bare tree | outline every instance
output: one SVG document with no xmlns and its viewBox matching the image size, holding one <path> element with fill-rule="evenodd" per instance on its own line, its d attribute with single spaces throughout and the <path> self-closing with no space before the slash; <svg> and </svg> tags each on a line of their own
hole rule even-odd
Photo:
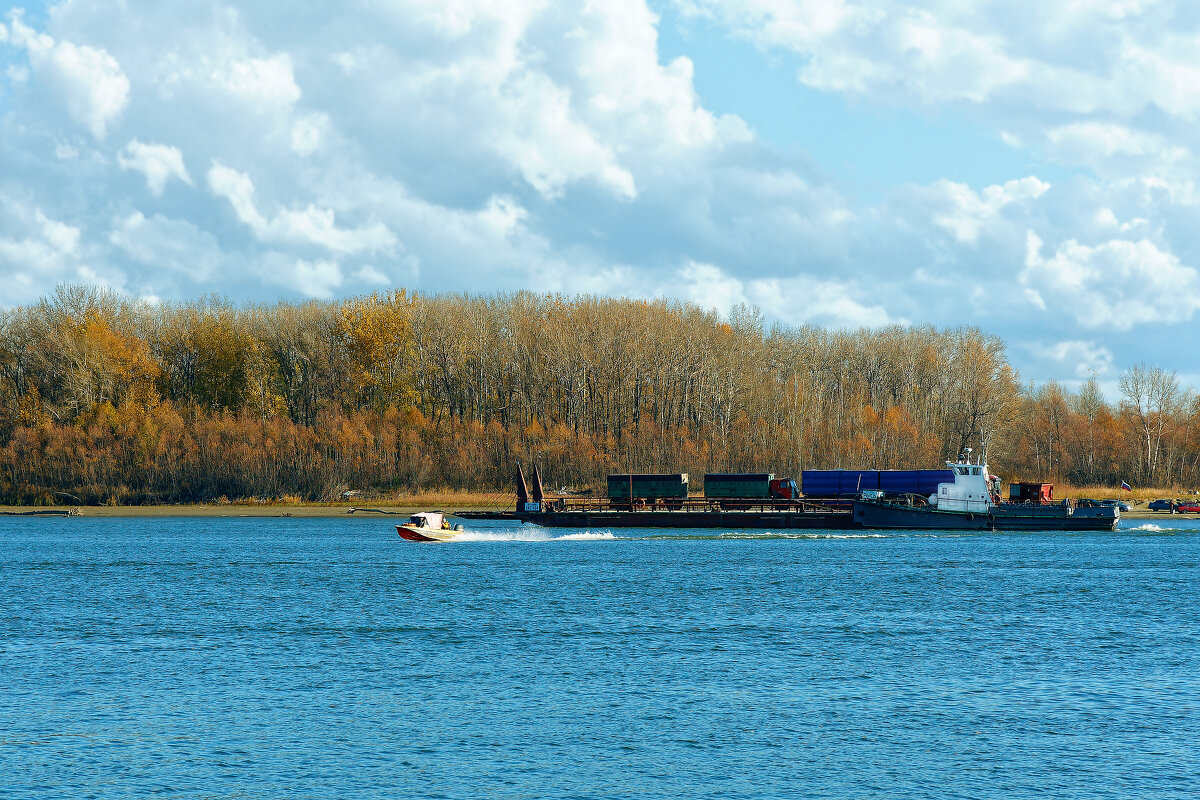
<svg viewBox="0 0 1200 800">
<path fill-rule="evenodd" d="M 1156 366 L 1150 367 L 1140 363 L 1124 371 L 1119 379 L 1118 386 L 1124 400 L 1122 408 L 1127 418 L 1139 435 L 1141 446 L 1138 460 L 1144 482 L 1153 482 L 1157 477 L 1160 456 L 1164 438 L 1172 428 L 1174 415 L 1178 410 L 1179 386 L 1176 374 Z"/>
</svg>

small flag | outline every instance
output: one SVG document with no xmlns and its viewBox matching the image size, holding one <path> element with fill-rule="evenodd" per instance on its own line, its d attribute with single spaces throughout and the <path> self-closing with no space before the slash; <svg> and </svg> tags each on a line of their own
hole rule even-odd
<svg viewBox="0 0 1200 800">
<path fill-rule="evenodd" d="M 1127 491 L 1131 491 L 1131 487 L 1128 483 L 1123 481 L 1120 488 Z"/>
</svg>

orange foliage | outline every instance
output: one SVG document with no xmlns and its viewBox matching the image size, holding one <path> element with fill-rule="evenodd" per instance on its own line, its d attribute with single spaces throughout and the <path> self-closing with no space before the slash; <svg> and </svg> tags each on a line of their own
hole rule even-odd
<svg viewBox="0 0 1200 800">
<path fill-rule="evenodd" d="M 1005 477 L 1068 479 L 1077 483 L 1116 482 L 1138 466 L 1139 445 L 1129 409 L 1054 385 L 1020 392 L 999 340 L 972 329 L 893 328 L 843 333 L 812 328 L 764 330 L 760 314 L 742 308 L 725 321 L 714 313 L 674 302 L 521 293 L 494 297 L 419 297 L 400 291 L 326 304 L 239 309 L 217 300 L 151 310 L 85 291 L 66 290 L 35 308 L 0 314 L 0 497 L 8 501 L 163 502 L 245 497 L 335 499 L 350 488 L 381 492 L 426 488 L 509 489 L 514 462 L 539 463 L 547 486 L 600 487 L 607 471 L 763 471 L 785 477 L 813 467 L 936 468 L 963 443 L 988 448 L 993 466 Z M 1158 414 L 1160 471 L 1170 480 L 1200 480 L 1200 409 L 1188 395 Z"/>
</svg>

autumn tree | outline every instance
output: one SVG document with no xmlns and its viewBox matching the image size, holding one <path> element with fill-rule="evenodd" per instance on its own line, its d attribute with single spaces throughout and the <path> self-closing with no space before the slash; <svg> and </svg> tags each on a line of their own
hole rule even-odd
<svg viewBox="0 0 1200 800">
<path fill-rule="evenodd" d="M 1150 367 L 1138 363 L 1120 375 L 1118 385 L 1123 399 L 1122 410 L 1129 426 L 1136 432 L 1140 446 L 1137 451 L 1137 464 L 1143 481 L 1149 483 L 1157 478 L 1164 440 L 1174 426 L 1174 416 L 1178 411 L 1180 388 L 1175 373 L 1156 366 Z"/>
</svg>

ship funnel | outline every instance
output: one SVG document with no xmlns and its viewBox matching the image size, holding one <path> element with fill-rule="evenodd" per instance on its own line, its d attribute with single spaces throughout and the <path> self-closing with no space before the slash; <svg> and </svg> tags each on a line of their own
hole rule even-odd
<svg viewBox="0 0 1200 800">
<path fill-rule="evenodd" d="M 517 502 L 519 508 L 523 508 L 524 504 L 529 502 L 529 493 L 522 467 L 520 462 L 517 463 Z"/>
<path fill-rule="evenodd" d="M 541 477 L 538 468 L 536 464 L 533 465 L 533 480 L 532 499 L 536 502 L 542 502 L 544 498 L 543 493 L 543 489 Z"/>
</svg>

